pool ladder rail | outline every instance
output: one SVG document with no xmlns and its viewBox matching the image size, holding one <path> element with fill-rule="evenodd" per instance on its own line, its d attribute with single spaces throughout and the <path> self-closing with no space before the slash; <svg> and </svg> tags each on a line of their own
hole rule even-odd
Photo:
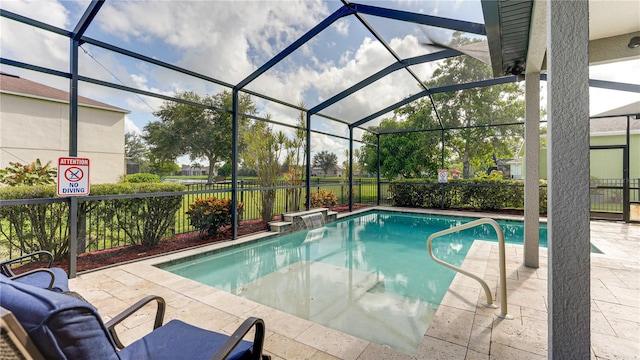
<svg viewBox="0 0 640 360">
<path fill-rule="evenodd" d="M 427 248 L 430 256 L 435 262 L 478 281 L 482 286 L 485 292 L 487 301 L 484 306 L 492 308 L 497 308 L 498 306 L 494 304 L 492 294 L 486 282 L 481 278 L 473 274 L 453 265 L 443 261 L 435 257 L 432 251 L 432 242 L 435 238 L 485 224 L 492 225 L 497 233 L 499 245 L 500 286 L 501 311 L 498 316 L 505 319 L 513 319 L 513 316 L 508 314 L 507 305 L 506 273 L 505 256 L 505 244 L 503 231 L 499 225 L 495 220 L 488 218 L 482 218 L 459 226 L 437 232 L 430 235 L 427 241 Z"/>
</svg>

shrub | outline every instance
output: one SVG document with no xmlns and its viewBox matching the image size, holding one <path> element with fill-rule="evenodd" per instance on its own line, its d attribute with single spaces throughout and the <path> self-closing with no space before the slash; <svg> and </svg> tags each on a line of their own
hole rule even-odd
<svg viewBox="0 0 640 360">
<path fill-rule="evenodd" d="M 522 181 L 499 179 L 499 173 L 495 172 L 491 175 L 470 179 L 451 180 L 443 185 L 431 179 L 407 180 L 400 182 L 391 182 L 390 189 L 394 206 L 440 208 L 442 199 L 442 188 L 444 185 L 445 195 L 444 208 L 462 208 L 484 210 L 499 210 L 509 208 L 523 209 L 524 203 L 524 189 Z M 540 213 L 546 213 L 546 182 L 540 181 Z"/>
<path fill-rule="evenodd" d="M 490 177 L 486 178 L 477 178 L 469 181 L 462 191 L 462 200 L 465 204 L 470 206 L 475 209 L 488 210 L 499 210 L 504 208 L 521 207 L 523 206 L 514 206 L 513 200 L 520 197 L 514 195 L 512 191 L 514 181 L 497 179 Z"/>
<path fill-rule="evenodd" d="M 230 199 L 218 199 L 214 197 L 204 199 L 200 198 L 196 198 L 194 202 L 189 205 L 189 210 L 185 213 L 189 216 L 190 224 L 198 230 L 201 237 L 205 235 L 210 236 L 217 236 L 220 228 L 231 224 L 232 217 L 231 208 L 232 203 Z M 238 202 L 238 218 L 240 218 L 243 211 L 244 203 Z"/>
<path fill-rule="evenodd" d="M 127 199 L 114 199 L 111 205 L 114 209 L 118 225 L 128 237 L 131 243 L 146 245 L 155 245 L 164 237 L 169 234 L 169 229 L 175 225 L 175 216 L 182 203 L 182 195 L 169 195 L 171 196 L 133 198 Z M 116 187 L 126 191 L 130 190 L 134 193 L 149 193 L 176 192 L 184 190 L 184 185 L 173 183 L 126 183 Z"/>
<path fill-rule="evenodd" d="M 540 213 L 545 214 L 547 213 L 547 189 L 548 189 L 546 180 L 540 180 L 539 182 L 540 186 L 539 197 L 539 209 Z"/>
<path fill-rule="evenodd" d="M 47 162 L 43 167 L 39 159 L 35 159 L 37 160 L 29 165 L 23 165 L 17 162 L 9 162 L 9 166 L 0 170 L 0 183 L 11 186 L 30 185 L 50 185 L 55 184 L 55 179 L 57 175 L 57 170 L 51 166 L 51 161 Z"/>
<path fill-rule="evenodd" d="M 64 201 L 50 203 L 40 203 L 21 205 L 0 206 L 0 219 L 5 220 L 0 223 L 0 232 L 7 239 L 9 247 L 14 247 L 26 253 L 42 250 L 49 250 L 56 259 L 62 259 L 67 257 L 69 253 L 68 236 L 69 232 L 68 221 L 68 203 Z M 52 198 L 56 196 L 56 187 L 51 185 L 23 186 L 0 187 L 0 199 L 6 200 L 13 199 L 29 199 Z"/>
<path fill-rule="evenodd" d="M 337 205 L 337 196 L 331 191 L 321 190 L 316 193 L 311 193 L 311 208 L 325 207 L 329 207 Z"/>
<path fill-rule="evenodd" d="M 121 238 L 117 234 L 113 235 L 112 231 L 119 229 L 127 235 L 126 242 L 150 245 L 157 244 L 161 238 L 168 234 L 170 227 L 175 224 L 175 215 L 182 204 L 181 195 L 170 196 L 84 201 L 84 197 L 78 200 L 78 222 L 77 227 L 78 253 L 82 253 L 94 243 L 115 241 L 111 237 Z M 58 261 L 69 256 L 69 208 L 67 199 L 58 199 L 45 203 L 36 203 L 25 205 L 10 205 L 0 206 L 0 232 L 10 245 L 27 253 L 39 250 L 50 250 Z M 117 184 L 97 184 L 91 187 L 92 196 L 142 193 L 181 192 L 184 188 L 182 184 L 119 183 Z M 28 186 L 0 187 L 0 200 L 56 198 L 56 186 Z M 90 213 L 92 221 L 98 222 L 103 231 L 93 234 L 86 234 L 86 225 Z"/>
<path fill-rule="evenodd" d="M 159 175 L 147 173 L 137 173 L 135 174 L 125 175 L 123 182 L 134 183 L 160 183 L 161 179 Z"/>
<path fill-rule="evenodd" d="M 392 195 L 393 202 L 394 206 L 413 207 L 424 207 L 424 190 L 421 185 L 414 182 L 407 182 L 397 183 L 395 182 L 390 184 L 390 188 L 389 189 Z"/>
</svg>

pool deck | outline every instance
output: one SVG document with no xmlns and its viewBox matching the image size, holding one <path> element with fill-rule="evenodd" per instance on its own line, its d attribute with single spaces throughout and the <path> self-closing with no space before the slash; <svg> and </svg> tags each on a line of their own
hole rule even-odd
<svg viewBox="0 0 640 360">
<path fill-rule="evenodd" d="M 78 292 L 96 307 L 106 321 L 146 295 L 163 296 L 168 304 L 164 322 L 175 318 L 203 328 L 231 334 L 247 316 L 263 318 L 267 327 L 265 351 L 275 359 L 546 359 L 547 352 L 547 249 L 540 249 L 540 267 L 536 269 L 523 267 L 523 246 L 506 244 L 508 296 L 508 312 L 515 319 L 505 320 L 497 316 L 498 309 L 484 308 L 485 296 L 479 283 L 457 274 L 415 354 L 405 354 L 384 347 L 201 284 L 158 269 L 152 265 L 252 240 L 264 234 L 259 234 L 244 238 L 82 274 L 70 281 L 71 289 Z M 640 359 L 640 225 L 598 221 L 591 221 L 591 241 L 603 254 L 591 254 L 591 359 Z M 498 293 L 498 244 L 476 240 L 467 255 L 462 267 L 484 277 L 496 297 Z M 150 332 L 154 309 L 149 305 L 117 329 L 121 339 L 126 344 Z M 437 211 L 438 214 L 462 215 L 451 211 Z M 482 217 L 480 213 L 463 213 L 467 216 Z M 498 217 L 493 218 L 523 219 L 518 216 Z M 410 212 L 428 212 L 411 209 Z"/>
</svg>

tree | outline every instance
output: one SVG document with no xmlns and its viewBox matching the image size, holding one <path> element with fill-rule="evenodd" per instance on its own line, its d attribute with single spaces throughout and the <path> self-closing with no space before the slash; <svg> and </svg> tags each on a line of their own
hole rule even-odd
<svg viewBox="0 0 640 360">
<path fill-rule="evenodd" d="M 350 168 L 349 163 L 350 157 L 350 153 L 349 149 L 345 149 L 344 152 L 345 158 L 346 158 L 343 164 L 344 169 L 342 181 L 344 183 L 348 183 L 350 176 Z M 355 176 L 356 173 L 359 173 L 360 166 L 359 161 L 361 155 L 359 150 L 355 149 L 353 153 L 353 160 L 354 160 L 352 168 Z M 347 187 L 346 197 L 349 198 L 351 190 L 351 188 Z M 354 192 L 354 200 L 355 198 L 358 192 Z M 355 187 L 354 190 L 358 190 Z"/>
<path fill-rule="evenodd" d="M 162 177 L 164 176 L 171 175 L 180 171 L 181 169 L 179 165 L 173 161 L 169 160 L 156 159 L 152 157 L 150 161 L 149 167 L 151 172 L 158 175 Z"/>
<path fill-rule="evenodd" d="M 314 156 L 313 161 L 313 167 L 319 167 L 323 170 L 325 178 L 329 170 L 337 165 L 337 155 L 333 153 L 326 151 L 321 151 Z"/>
<path fill-rule="evenodd" d="M 126 132 L 125 135 L 125 156 L 134 160 L 143 159 L 146 157 L 147 147 L 144 141 L 140 135 L 134 132 Z"/>
<path fill-rule="evenodd" d="M 508 126 L 489 126 L 523 121 L 524 111 L 524 96 L 522 88 L 517 84 L 501 85 L 434 94 L 433 97 L 444 128 L 457 128 L 461 130 L 444 130 L 444 149 L 446 162 L 461 163 L 465 179 L 473 175 L 473 168 L 487 168 L 493 164 L 492 154 L 499 158 L 512 157 L 516 142 L 520 141 L 523 135 L 522 125 Z M 393 118 L 383 119 L 379 127 L 372 129 L 381 133 L 380 138 L 381 176 L 388 178 L 399 176 L 407 177 L 426 176 L 435 177 L 442 161 L 442 133 L 431 101 L 425 98 L 411 103 L 396 110 Z M 467 56 L 459 56 L 444 60 L 442 65 L 434 71 L 432 79 L 425 84 L 429 88 L 436 88 L 449 85 L 487 79 L 492 76 L 490 67 L 477 60 Z M 362 137 L 365 144 L 362 148 L 361 162 L 366 170 L 371 173 L 377 173 L 377 139 L 375 134 L 367 133 Z M 462 37 L 460 33 L 455 33 L 451 45 L 458 46 L 478 41 Z M 430 129 L 433 131 L 417 132 L 403 132 L 424 129 Z"/>
<path fill-rule="evenodd" d="M 513 157 L 513 142 L 522 138 L 524 130 L 522 126 L 488 126 L 524 121 L 524 92 L 519 84 L 507 84 L 435 94 L 433 98 L 445 128 L 464 128 L 453 132 L 449 131 L 445 133 L 446 148 L 455 154 L 463 166 L 463 177 L 467 178 L 472 176 L 472 167 L 484 167 L 494 163 L 491 156 L 495 154 L 498 158 Z M 431 88 L 460 83 L 483 80 L 492 77 L 491 67 L 466 55 L 445 59 L 443 65 L 436 69 L 431 80 L 425 84 Z M 455 33 L 452 42 L 455 47 L 477 41 L 464 37 L 459 33 Z M 431 107 L 431 103 L 425 103 L 427 108 Z"/>
<path fill-rule="evenodd" d="M 134 132 L 126 132 L 125 135 L 125 156 L 140 165 L 140 171 L 145 173 L 148 169 L 148 150 L 147 146 L 144 141 L 140 135 Z"/>
<path fill-rule="evenodd" d="M 304 189 L 300 187 L 303 184 L 305 176 L 306 154 L 306 132 L 304 129 L 306 126 L 305 120 L 306 116 L 305 112 L 301 110 L 299 114 L 298 128 L 295 131 L 294 139 L 285 139 L 286 158 L 283 167 L 286 165 L 284 176 L 287 185 L 292 186 L 298 186 L 298 188 L 287 188 L 288 198 L 288 205 L 289 211 L 297 211 L 300 209 L 303 191 Z M 304 108 L 305 104 L 301 102 L 297 105 L 301 108 Z"/>
<path fill-rule="evenodd" d="M 243 159 L 245 164 L 250 164 L 257 172 L 259 186 L 266 189 L 260 191 L 260 204 L 257 205 L 261 212 L 262 221 L 266 222 L 271 221 L 273 216 L 275 203 L 276 191 L 273 187 L 277 186 L 277 181 L 280 174 L 280 168 L 279 159 L 284 147 L 286 140 L 285 134 L 281 132 L 273 133 L 272 129 L 265 121 L 255 121 L 244 134 L 245 137 L 246 147 L 243 152 Z M 271 115 L 267 114 L 265 119 L 271 119 Z"/>
<path fill-rule="evenodd" d="M 423 99 L 396 110 L 393 118 L 383 119 L 378 127 L 372 130 L 383 133 L 380 137 L 380 176 L 387 179 L 391 179 L 397 176 L 411 178 L 423 176 L 435 176 L 439 167 L 441 152 L 441 139 L 440 132 L 403 132 L 384 134 L 386 132 L 409 130 L 432 129 L 439 126 L 435 117 L 425 105 Z M 362 169 L 367 173 L 378 174 L 377 160 L 377 135 L 368 132 L 363 135 L 364 144 L 361 148 L 359 159 Z"/>
<path fill-rule="evenodd" d="M 232 172 L 231 165 L 231 163 L 229 162 L 225 162 L 218 170 L 218 174 L 219 176 L 230 177 Z"/>
<path fill-rule="evenodd" d="M 207 108 L 170 101 L 164 102 L 160 109 L 152 114 L 160 119 L 145 126 L 143 138 L 149 146 L 150 151 L 156 159 L 175 161 L 178 156 L 188 155 L 191 161 L 198 159 L 207 159 L 208 163 L 209 176 L 208 181 L 212 183 L 216 164 L 222 161 L 230 161 L 232 145 L 232 116 L 229 112 L 213 109 L 232 109 L 232 95 L 228 90 L 215 95 L 202 97 L 195 93 L 187 91 L 176 95 L 176 98 L 208 106 Z M 238 106 L 239 112 L 253 115 L 257 112 L 256 107 L 248 94 L 240 94 Z M 244 129 L 247 123 L 246 119 L 239 117 L 239 126 Z"/>
</svg>

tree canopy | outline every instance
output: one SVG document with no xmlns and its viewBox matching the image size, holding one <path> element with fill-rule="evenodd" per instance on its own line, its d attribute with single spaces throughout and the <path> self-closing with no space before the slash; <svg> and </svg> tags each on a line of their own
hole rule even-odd
<svg viewBox="0 0 640 360">
<path fill-rule="evenodd" d="M 514 142 L 520 142 L 524 133 L 524 127 L 520 125 L 514 126 L 498 126 L 504 124 L 519 122 L 524 120 L 524 91 L 518 83 L 512 83 L 486 87 L 470 89 L 461 91 L 440 93 L 433 96 L 445 128 L 465 127 L 463 129 L 445 132 L 446 149 L 452 152 L 453 158 L 462 164 L 463 177 L 467 178 L 473 175 L 472 168 L 481 168 L 493 163 L 492 155 L 501 158 L 514 156 Z M 442 66 L 435 70 L 431 81 L 427 82 L 427 87 L 436 87 L 458 83 L 482 80 L 492 78 L 490 66 L 468 56 L 460 56 L 446 59 Z M 456 34 L 453 39 L 454 45 L 464 45 L 473 41 Z"/>
<path fill-rule="evenodd" d="M 260 203 L 257 205 L 261 212 L 262 220 L 265 222 L 271 221 L 273 215 L 276 195 L 276 190 L 272 188 L 277 186 L 277 182 L 280 175 L 281 167 L 279 160 L 284 149 L 287 139 L 283 132 L 274 132 L 272 128 L 264 121 L 254 121 L 244 134 L 245 140 L 247 145 L 242 154 L 243 160 L 246 165 L 256 170 L 258 178 L 258 183 L 260 187 L 267 188 L 260 191 Z M 270 121 L 271 117 L 268 113 L 265 117 Z"/>
<path fill-rule="evenodd" d="M 435 111 L 438 113 L 445 129 L 457 129 L 444 131 L 445 167 L 460 165 L 464 178 L 474 176 L 473 171 L 493 165 L 492 155 L 501 158 L 513 157 L 518 145 L 522 140 L 524 129 L 522 125 L 501 126 L 501 124 L 520 122 L 524 120 L 524 94 L 520 84 L 507 84 L 434 94 L 433 99 L 436 106 L 435 110 L 431 101 L 426 98 L 411 103 L 396 110 L 392 118 L 382 120 L 381 124 L 373 130 L 384 132 L 430 129 L 437 131 L 410 132 L 380 135 L 381 176 L 388 178 L 399 176 L 407 177 L 434 176 L 441 165 L 442 147 L 442 135 Z M 429 89 L 455 84 L 483 80 L 491 78 L 491 67 L 469 56 L 459 56 L 445 59 L 425 84 Z M 361 162 L 369 173 L 377 173 L 376 134 L 365 134 L 361 158 Z M 463 37 L 457 32 L 452 39 L 452 46 L 460 46 L 476 41 Z"/>
<path fill-rule="evenodd" d="M 125 156 L 140 165 L 140 172 L 147 172 L 149 169 L 148 150 L 146 144 L 140 135 L 134 132 L 126 132 L 125 135 Z"/>
<path fill-rule="evenodd" d="M 177 98 L 204 105 L 209 107 L 202 107 L 171 101 L 165 101 L 159 110 L 153 113 L 160 120 L 147 124 L 144 128 L 143 138 L 149 146 L 149 150 L 155 159 L 175 161 L 180 156 L 188 155 L 191 161 L 204 158 L 208 161 L 209 177 L 208 182 L 213 181 L 215 167 L 218 162 L 230 160 L 232 145 L 232 114 L 219 109 L 232 109 L 232 92 L 225 91 L 211 96 L 207 95 L 203 97 L 191 91 L 186 91 L 176 95 Z M 239 112 L 252 115 L 257 113 L 256 107 L 248 94 L 239 94 Z M 240 117 L 239 122 L 240 127 L 246 127 L 246 120 Z"/>
<path fill-rule="evenodd" d="M 440 145 L 440 132 L 430 132 L 426 133 L 412 132 L 399 133 L 380 135 L 380 152 L 381 162 L 380 166 L 381 176 L 388 179 L 398 176 L 407 178 L 418 177 L 422 175 L 435 176 L 439 167 Z M 437 120 L 427 113 L 431 110 L 427 105 L 423 104 L 424 100 L 420 100 L 400 109 L 396 113 L 397 117 L 407 117 L 403 122 L 395 119 L 384 119 L 375 130 L 384 132 L 434 128 L 438 126 Z M 360 158 L 361 165 L 367 173 L 377 174 L 377 142 L 376 135 L 366 132 L 363 137 L 365 144 L 361 149 Z"/>
<path fill-rule="evenodd" d="M 325 177 L 326 177 L 329 170 L 337 165 L 337 154 L 326 151 L 322 151 L 318 153 L 313 157 L 313 163 L 312 161 L 314 167 L 318 167 L 322 169 Z"/>
</svg>

